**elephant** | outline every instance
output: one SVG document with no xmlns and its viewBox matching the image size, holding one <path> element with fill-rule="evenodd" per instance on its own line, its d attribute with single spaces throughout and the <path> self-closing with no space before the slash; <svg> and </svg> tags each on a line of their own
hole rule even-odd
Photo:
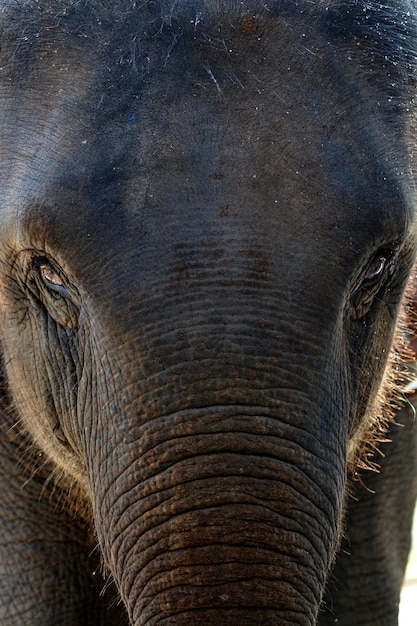
<svg viewBox="0 0 417 626">
<path fill-rule="evenodd" d="M 386 441 L 380 445 L 378 465 L 372 473 L 362 472 L 350 486 L 351 490 L 347 503 L 342 541 L 332 572 L 328 580 L 319 620 L 320 626 L 328 626 L 336 624 L 364 624 L 376 626 L 383 624 L 398 624 L 398 612 L 405 569 L 410 548 L 413 516 L 417 495 L 417 429 L 416 362 L 406 364 L 414 378 L 413 388 L 405 392 L 406 401 L 390 423 Z"/>
<path fill-rule="evenodd" d="M 359 477 L 366 486 L 381 444 L 388 460 L 396 446 L 383 443 L 395 429 L 391 414 L 401 393 L 401 305 L 416 256 L 416 213 L 415 172 L 417 22 L 415 0 L 171 0 L 1 0 L 0 5 L 0 280 L 1 412 L 0 457 L 0 621 L 3 626 L 101 625 L 168 626 L 313 626 L 323 621 L 371 626 L 375 616 L 354 611 L 350 581 L 366 576 L 355 556 L 345 565 L 344 537 L 359 527 L 362 508 L 379 517 L 392 505 L 391 488 L 381 487 L 379 506 L 348 502 Z M 392 626 L 397 621 L 390 594 L 379 594 L 379 626 Z M 401 451 L 393 473 L 396 486 L 408 461 Z M 383 467 L 377 482 L 389 485 Z"/>
</svg>

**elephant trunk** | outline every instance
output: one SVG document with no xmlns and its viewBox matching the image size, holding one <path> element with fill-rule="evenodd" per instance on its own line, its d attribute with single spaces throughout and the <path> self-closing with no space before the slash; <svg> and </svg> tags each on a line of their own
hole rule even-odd
<svg viewBox="0 0 417 626">
<path fill-rule="evenodd" d="M 295 287 L 291 291 L 292 306 L 301 310 L 300 301 L 309 295 L 309 309 L 295 317 L 294 310 L 268 289 L 267 281 L 238 282 L 236 261 L 231 261 L 228 272 L 235 281 L 216 280 L 224 264 L 213 258 L 205 280 L 186 290 L 174 290 L 161 297 L 136 299 L 129 310 L 129 327 L 140 329 L 138 337 L 128 331 L 113 337 L 110 328 L 124 332 L 126 310 L 117 299 L 102 317 L 102 327 L 109 330 L 91 341 L 91 356 L 100 364 L 92 425 L 85 428 L 85 453 L 97 532 L 104 557 L 135 626 L 192 625 L 297 624 L 307 626 L 315 624 L 326 577 L 338 543 L 346 477 L 349 399 L 342 374 L 347 354 L 340 349 L 343 325 L 338 299 L 334 298 L 320 316 L 311 314 L 320 308 L 313 284 L 307 292 Z"/>
<path fill-rule="evenodd" d="M 158 624 L 295 624 L 310 626 L 315 623 L 325 576 L 337 542 L 341 504 L 337 495 L 343 492 L 344 468 L 332 452 L 318 455 L 315 438 L 293 424 L 278 420 L 275 411 L 253 407 L 224 406 L 189 410 L 158 418 L 125 433 L 103 457 L 93 484 L 96 523 L 104 554 L 135 626 Z"/>
</svg>

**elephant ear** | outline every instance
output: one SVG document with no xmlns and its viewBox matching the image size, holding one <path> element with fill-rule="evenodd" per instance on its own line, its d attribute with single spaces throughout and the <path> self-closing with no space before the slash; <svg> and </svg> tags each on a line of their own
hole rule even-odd
<svg viewBox="0 0 417 626">
<path fill-rule="evenodd" d="M 356 479 L 360 479 L 358 471 L 364 469 L 368 470 L 379 471 L 380 465 L 378 461 L 380 444 L 389 441 L 387 437 L 389 428 L 399 410 L 408 402 L 408 396 L 417 392 L 417 262 L 412 270 L 403 296 L 384 377 L 372 409 L 371 427 L 364 431 L 358 431 L 353 440 L 348 444 L 356 451 L 349 456 L 350 461 L 349 466 L 351 475 Z"/>
</svg>

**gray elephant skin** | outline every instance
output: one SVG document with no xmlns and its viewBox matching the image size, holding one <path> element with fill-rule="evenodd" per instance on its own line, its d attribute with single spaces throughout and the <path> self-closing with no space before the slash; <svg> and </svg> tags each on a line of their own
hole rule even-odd
<svg viewBox="0 0 417 626">
<path fill-rule="evenodd" d="M 0 2 L 0 339 L 2 355 L 0 463 L 0 623 L 4 626 L 156 625 L 311 626 L 321 623 L 390 626 L 395 625 L 412 508 L 397 513 L 392 495 L 413 470 L 400 441 L 397 468 L 378 475 L 378 495 L 368 504 L 361 467 L 374 465 L 373 450 L 387 435 L 379 398 L 391 392 L 391 347 L 404 290 L 415 259 L 415 77 L 417 50 L 416 8 L 413 1 L 307 0 L 7 0 Z M 397 553 L 381 562 L 373 533 L 358 550 L 371 568 L 359 564 L 354 539 L 368 522 L 384 529 L 386 509 L 393 532 L 405 533 L 395 577 L 387 576 Z M 350 536 L 351 558 L 344 547 L 331 573 L 341 538 Z M 362 504 L 345 513 L 351 487 Z M 375 585 L 364 584 L 370 569 Z"/>
</svg>

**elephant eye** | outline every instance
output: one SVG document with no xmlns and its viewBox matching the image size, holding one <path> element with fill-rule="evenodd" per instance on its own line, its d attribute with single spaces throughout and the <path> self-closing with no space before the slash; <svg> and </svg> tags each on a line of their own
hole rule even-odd
<svg viewBox="0 0 417 626">
<path fill-rule="evenodd" d="M 64 284 L 62 280 L 59 275 L 55 272 L 51 266 L 43 262 L 39 267 L 40 273 L 43 279 L 46 284 L 52 287 L 65 289 Z"/>
<path fill-rule="evenodd" d="M 396 242 L 391 245 L 381 249 L 371 258 L 362 276 L 361 284 L 361 288 L 368 288 L 378 284 L 392 272 L 397 251 L 399 246 Z"/>
<path fill-rule="evenodd" d="M 353 319 L 359 319 L 365 315 L 371 307 L 384 285 L 386 285 L 393 273 L 395 266 L 394 260 L 399 246 L 395 243 L 390 246 L 379 250 L 369 261 L 367 266 L 363 270 L 359 283 L 353 293 L 351 301 L 352 307 L 352 315 Z"/>
<path fill-rule="evenodd" d="M 78 329 L 79 309 L 76 292 L 73 288 L 68 287 L 69 281 L 63 277 L 63 276 L 47 258 L 41 258 L 35 261 L 34 269 L 36 273 L 36 282 L 39 289 L 38 294 L 39 298 L 50 314 L 61 326 L 74 330 Z"/>
<path fill-rule="evenodd" d="M 81 304 L 79 293 L 76 287 L 59 264 L 45 254 L 40 254 L 38 250 L 27 249 L 20 251 L 16 268 L 20 270 L 17 275 L 23 291 L 27 297 L 28 311 L 32 310 L 47 312 L 60 326 L 74 331 L 78 330 Z M 44 320 L 45 316 L 37 316 L 37 321 Z"/>
<path fill-rule="evenodd" d="M 390 255 L 385 252 L 378 255 L 372 260 L 367 269 L 363 279 L 364 283 L 373 283 L 377 281 L 383 275 L 384 271 L 389 259 Z"/>
</svg>

